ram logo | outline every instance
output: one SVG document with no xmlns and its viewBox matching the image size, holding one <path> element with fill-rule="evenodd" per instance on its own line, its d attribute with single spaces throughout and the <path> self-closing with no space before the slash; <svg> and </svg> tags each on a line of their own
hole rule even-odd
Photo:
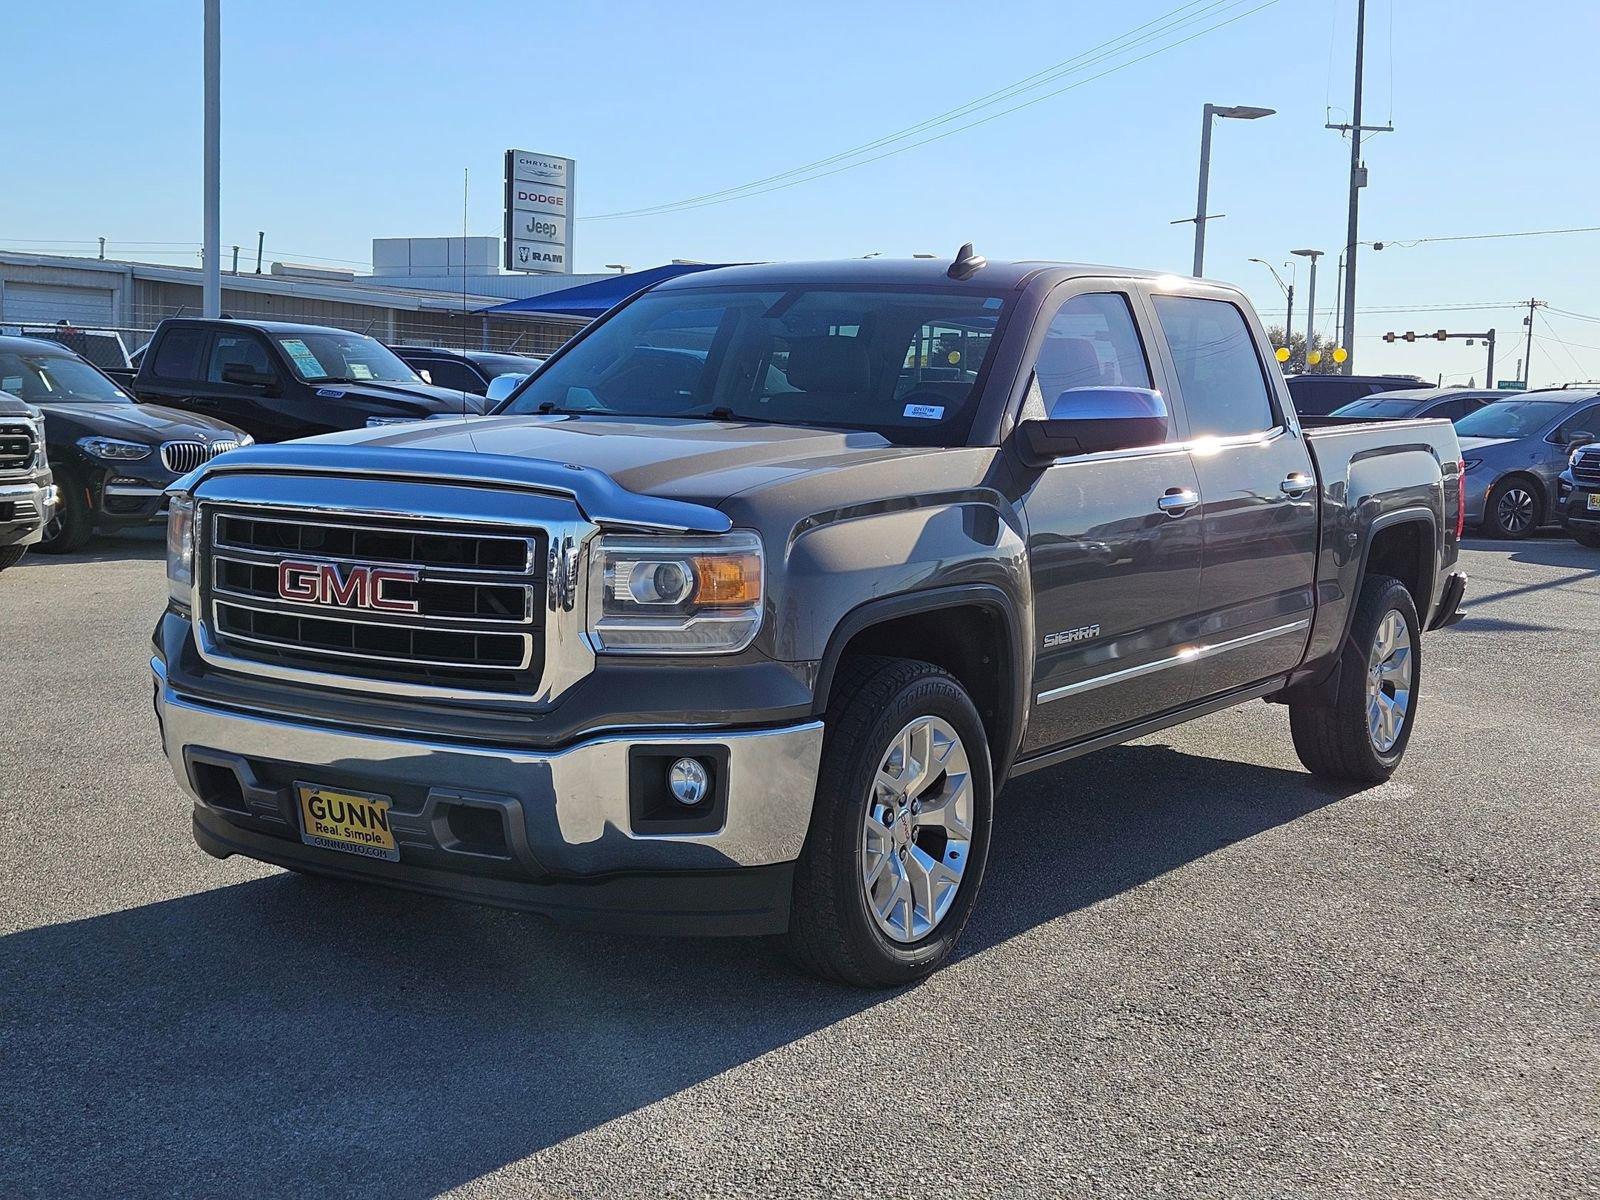
<svg viewBox="0 0 1600 1200">
<path fill-rule="evenodd" d="M 1101 627 L 1097 624 L 1045 634 L 1043 641 L 1046 648 L 1056 648 L 1076 643 L 1095 639 L 1100 636 Z"/>
<path fill-rule="evenodd" d="M 341 569 L 337 564 L 288 561 L 280 562 L 277 575 L 278 595 L 283 600 L 332 606 L 414 614 L 420 611 L 416 600 L 387 595 L 387 586 L 395 583 L 416 584 L 421 573 L 413 569 L 387 568 L 363 565 L 350 565 Z"/>
</svg>

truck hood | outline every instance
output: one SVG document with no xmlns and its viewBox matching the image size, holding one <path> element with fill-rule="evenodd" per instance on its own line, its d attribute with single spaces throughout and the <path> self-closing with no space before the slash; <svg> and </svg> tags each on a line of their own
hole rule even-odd
<svg viewBox="0 0 1600 1200">
<path fill-rule="evenodd" d="M 310 385 L 317 396 L 332 399 L 355 397 L 379 402 L 388 406 L 425 413 L 459 413 L 481 414 L 485 398 L 475 394 L 424 383 L 388 383 L 376 381 L 362 381 L 353 383 L 333 383 Z"/>
<path fill-rule="evenodd" d="M 409 426 L 346 431 L 303 440 L 300 444 L 344 444 L 397 449 L 465 452 L 578 464 L 604 473 L 629 492 L 714 505 L 736 493 L 805 473 L 939 452 L 937 448 L 896 447 L 874 432 L 711 421 L 552 415 L 525 415 L 454 421 L 436 420 Z"/>
</svg>

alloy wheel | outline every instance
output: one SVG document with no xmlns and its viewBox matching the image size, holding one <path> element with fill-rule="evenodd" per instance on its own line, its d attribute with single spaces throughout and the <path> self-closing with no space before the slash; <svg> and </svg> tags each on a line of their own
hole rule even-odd
<svg viewBox="0 0 1600 1200">
<path fill-rule="evenodd" d="M 919 941 L 934 930 L 949 911 L 966 872 L 971 849 L 974 796 L 969 757 L 960 736 L 949 722 L 936 716 L 921 716 L 908 723 L 891 739 L 873 779 L 862 833 L 861 878 L 866 904 L 880 932 L 901 944 Z"/>
<path fill-rule="evenodd" d="M 1526 488 L 1514 486 L 1503 493 L 1497 504 L 1497 516 L 1502 529 L 1511 534 L 1520 534 L 1528 531 L 1534 523 L 1536 508 L 1535 498 Z"/>
<path fill-rule="evenodd" d="M 1414 656 L 1408 627 L 1401 612 L 1390 609 L 1380 622 L 1369 657 L 1367 688 L 1368 733 L 1374 749 L 1380 754 L 1389 754 L 1400 738 L 1410 706 L 1414 668 Z"/>
</svg>

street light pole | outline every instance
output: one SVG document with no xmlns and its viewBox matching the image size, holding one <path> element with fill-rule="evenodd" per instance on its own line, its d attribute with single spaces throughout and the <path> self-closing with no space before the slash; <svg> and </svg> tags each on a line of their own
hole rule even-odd
<svg viewBox="0 0 1600 1200">
<path fill-rule="evenodd" d="M 1309 357 L 1314 347 L 1315 300 L 1318 258 L 1325 252 L 1320 250 L 1308 249 L 1291 251 L 1296 256 L 1310 258 L 1310 277 L 1308 287 L 1308 298 L 1306 322 L 1306 339 L 1305 343 L 1308 367 L 1310 366 Z"/>
<path fill-rule="evenodd" d="M 1209 103 L 1204 105 L 1196 211 L 1194 218 L 1195 230 L 1192 274 L 1197 278 L 1203 275 L 1206 220 L 1215 219 L 1207 213 L 1212 127 L 1214 118 L 1251 120 L 1275 114 L 1273 109 L 1250 106 L 1219 106 Z"/>
<path fill-rule="evenodd" d="M 1267 268 L 1286 297 L 1286 316 L 1284 328 L 1284 348 L 1288 349 L 1291 345 L 1295 287 L 1293 282 L 1286 285 L 1272 265 L 1263 259 L 1253 257 L 1246 260 L 1262 265 Z"/>
<path fill-rule="evenodd" d="M 204 191 L 203 224 L 204 256 L 202 311 L 204 317 L 213 319 L 221 316 L 220 215 L 219 197 L 220 187 L 220 0 L 205 0 L 203 29 L 204 123 Z"/>
</svg>

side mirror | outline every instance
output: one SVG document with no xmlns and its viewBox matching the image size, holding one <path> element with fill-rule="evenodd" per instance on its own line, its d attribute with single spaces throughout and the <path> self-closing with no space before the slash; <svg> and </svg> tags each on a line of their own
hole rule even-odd
<svg viewBox="0 0 1600 1200">
<path fill-rule="evenodd" d="M 1068 389 L 1057 396 L 1046 419 L 1025 421 L 1018 427 L 1025 455 L 1033 465 L 1043 465 L 1062 457 L 1157 445 L 1166 441 L 1170 425 L 1170 414 L 1161 393 L 1150 389 L 1113 386 L 1093 386 Z"/>
<path fill-rule="evenodd" d="M 527 377 L 527 373 L 506 373 L 497 376 L 490 381 L 486 389 L 485 402 L 486 407 L 497 404 L 506 399 Z"/>
<path fill-rule="evenodd" d="M 270 371 L 261 371 L 244 364 L 232 363 L 224 365 L 222 372 L 222 381 L 229 384 L 266 390 L 272 387 L 277 379 Z"/>
</svg>

